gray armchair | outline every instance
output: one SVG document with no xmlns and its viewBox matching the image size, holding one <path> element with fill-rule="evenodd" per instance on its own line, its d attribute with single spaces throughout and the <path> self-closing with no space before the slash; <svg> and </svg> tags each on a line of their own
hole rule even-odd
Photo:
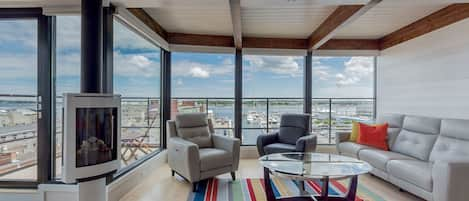
<svg viewBox="0 0 469 201">
<path fill-rule="evenodd" d="M 314 152 L 316 148 L 317 140 L 316 135 L 310 134 L 311 116 L 308 114 L 285 114 L 281 116 L 281 120 L 280 127 L 278 131 L 274 133 L 265 135 L 260 135 L 257 139 L 257 148 L 260 156 L 268 154 L 276 153 L 293 152 Z"/>
<path fill-rule="evenodd" d="M 181 114 L 177 115 L 175 120 L 171 120 L 167 121 L 168 141 L 168 163 L 172 171 L 172 176 L 176 173 L 184 178 L 193 184 L 193 191 L 196 191 L 197 182 L 222 174 L 230 172 L 233 180 L 235 180 L 235 172 L 238 168 L 240 149 L 240 140 L 215 134 L 212 122 L 205 113 L 192 113 L 190 114 Z"/>
</svg>

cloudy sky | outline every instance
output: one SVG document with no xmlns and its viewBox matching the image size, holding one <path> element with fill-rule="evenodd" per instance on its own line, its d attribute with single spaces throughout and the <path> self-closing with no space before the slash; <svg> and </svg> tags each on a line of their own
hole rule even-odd
<svg viewBox="0 0 469 201">
<path fill-rule="evenodd" d="M 142 97 L 159 96 L 160 53 L 159 49 L 118 23 L 114 24 L 114 84 L 115 92 L 127 96 L 137 96 Z M 22 20 L 8 21 L 0 21 L 0 71 L 0 93 L 17 94 L 36 94 L 37 88 L 37 34 L 36 29 L 37 25 L 35 21 Z M 172 53 L 172 92 L 174 97 L 234 97 L 234 55 L 226 54 Z M 243 96 L 248 97 L 302 97 L 304 57 L 244 55 L 243 60 Z M 369 57 L 313 57 L 313 97 L 373 97 L 373 59 Z M 79 32 L 80 26 L 79 17 L 57 17 L 57 53 L 56 86 L 58 94 L 79 91 L 80 57 L 80 37 Z"/>
</svg>

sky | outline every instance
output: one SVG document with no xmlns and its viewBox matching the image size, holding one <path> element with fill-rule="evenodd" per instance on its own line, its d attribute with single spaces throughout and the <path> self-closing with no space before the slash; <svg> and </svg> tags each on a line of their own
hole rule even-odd
<svg viewBox="0 0 469 201">
<path fill-rule="evenodd" d="M 160 49 L 128 29 L 122 24 L 114 22 L 114 92 L 129 97 L 158 97 L 160 89 L 159 83 L 160 77 Z M 2 20 L 0 24 L 0 72 L 0 93 L 15 94 L 37 94 L 37 22 L 33 20 Z M 172 52 L 172 97 L 234 97 L 234 54 L 217 54 Z M 302 97 L 304 57 L 281 56 L 243 55 L 243 97 Z M 313 97 L 319 98 L 338 97 L 368 98 L 373 96 L 373 57 L 313 57 L 312 71 L 313 75 Z M 56 90 L 58 95 L 67 92 L 79 92 L 80 62 L 80 18 L 76 16 L 57 16 Z"/>
</svg>

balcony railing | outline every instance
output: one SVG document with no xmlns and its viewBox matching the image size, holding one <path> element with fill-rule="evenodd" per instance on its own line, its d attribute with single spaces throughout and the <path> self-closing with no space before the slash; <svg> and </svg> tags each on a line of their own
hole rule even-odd
<svg viewBox="0 0 469 201">
<path fill-rule="evenodd" d="M 36 165 L 37 125 L 37 97 L 33 95 L 20 95 L 0 94 L 0 167 L 8 165 L 4 172 L 0 171 L 0 175 L 30 167 Z M 123 161 L 124 165 L 131 163 L 158 149 L 160 144 L 160 97 L 122 97 L 122 127 Z M 367 121 L 374 119 L 374 108 L 375 100 L 371 98 L 314 98 L 312 102 L 312 131 L 317 134 L 320 144 L 334 144 L 335 132 L 349 131 L 353 120 Z M 278 129 L 280 122 L 280 115 L 286 113 L 303 113 L 303 98 L 242 98 L 242 131 L 243 145 L 254 145 L 258 135 L 269 133 Z M 228 136 L 234 136 L 234 98 L 207 98 L 179 97 L 173 99 L 171 105 L 172 114 L 192 112 L 206 112 L 213 121 L 217 133 Z M 57 158 L 61 157 L 61 134 L 62 116 L 61 112 L 62 98 L 57 96 L 56 142 Z"/>
<path fill-rule="evenodd" d="M 351 130 L 352 121 L 371 121 L 374 117 L 374 108 L 375 100 L 372 98 L 314 98 L 312 101 L 312 132 L 318 135 L 318 142 L 321 144 L 333 144 L 335 141 L 335 136 L 336 132 L 347 131 Z M 278 129 L 280 122 L 280 115 L 286 113 L 303 113 L 303 98 L 242 98 L 242 133 L 243 145 L 254 145 L 258 135 L 270 133 Z M 177 111 L 171 115 L 178 113 L 197 112 L 206 112 L 210 118 L 214 119 L 216 131 L 225 135 L 234 136 L 233 130 L 234 126 L 234 98 L 207 98 L 179 97 L 173 99 L 171 107 L 173 111 Z"/>
</svg>

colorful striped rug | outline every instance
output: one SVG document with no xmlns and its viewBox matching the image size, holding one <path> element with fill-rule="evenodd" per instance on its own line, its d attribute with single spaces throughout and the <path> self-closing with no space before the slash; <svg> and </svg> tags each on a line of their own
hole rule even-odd
<svg viewBox="0 0 469 201">
<path fill-rule="evenodd" d="M 264 201 L 266 200 L 265 196 L 263 179 L 245 179 L 233 181 L 226 179 L 213 179 L 204 181 L 198 183 L 197 192 L 192 192 L 189 194 L 188 201 Z M 276 178 L 274 178 L 272 184 L 275 196 L 277 197 L 282 196 L 288 196 L 299 195 L 299 191 L 297 186 L 294 181 Z M 385 200 L 364 186 L 359 184 L 356 201 L 383 201 Z M 343 196 L 347 192 L 348 180 L 343 180 L 339 181 L 331 180 L 329 187 L 329 195 L 338 195 Z M 320 181 L 308 181 L 305 190 L 314 195 L 320 194 L 321 190 L 321 185 Z"/>
</svg>

